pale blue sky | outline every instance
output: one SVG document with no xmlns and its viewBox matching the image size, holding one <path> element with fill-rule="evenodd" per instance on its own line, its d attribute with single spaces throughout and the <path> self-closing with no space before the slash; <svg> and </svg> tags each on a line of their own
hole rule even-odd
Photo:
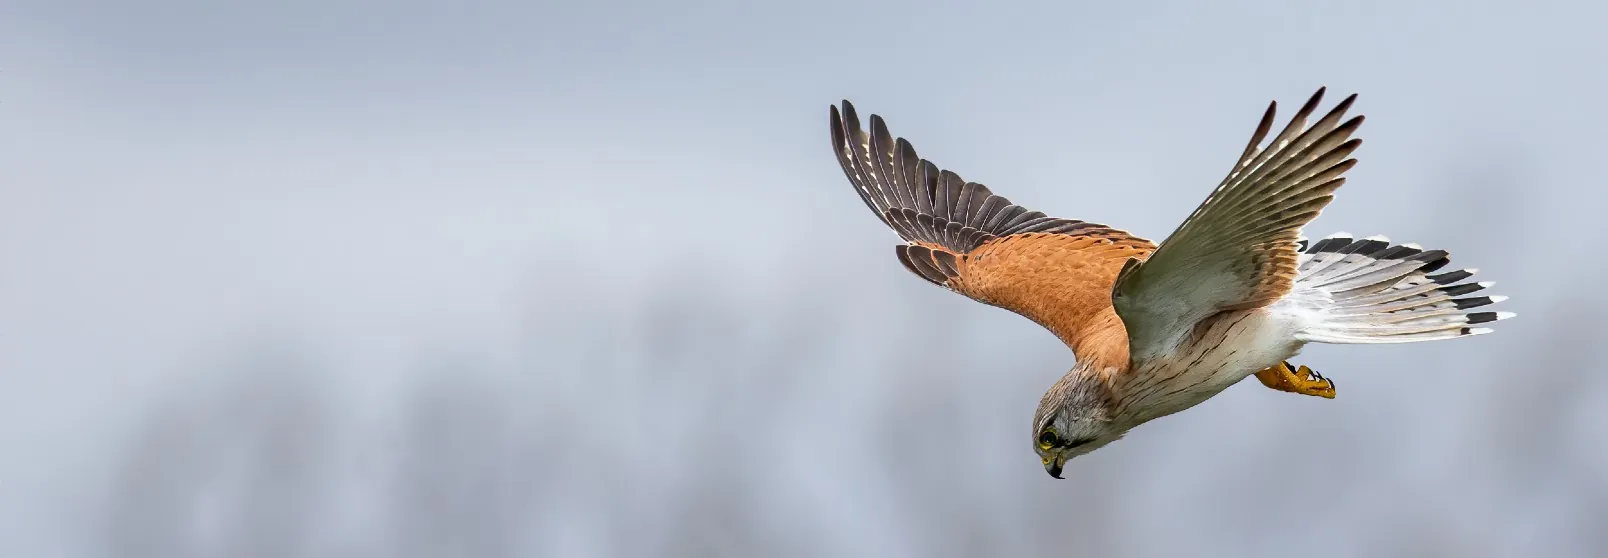
<svg viewBox="0 0 1608 558">
<path fill-rule="evenodd" d="M 1596 527 L 1608 509 L 1607 408 L 1591 396 L 1608 387 L 1592 352 L 1605 306 L 1597 296 L 1608 120 L 1602 6 L 1588 2 L 1104 3 L 806 3 L 32 2 L 0 7 L 0 371 L 0 556 L 819 555 L 845 556 L 1036 555 L 1063 550 L 1109 556 L 1582 555 L 1607 543 Z M 1027 423 L 1040 392 L 1072 363 L 1055 339 L 1024 319 L 924 285 L 893 260 L 895 237 L 861 206 L 830 155 L 826 106 L 844 98 L 884 118 L 927 157 L 1032 208 L 1164 238 L 1224 174 L 1270 99 L 1292 110 L 1318 86 L 1360 95 L 1362 162 L 1310 235 L 1346 230 L 1451 250 L 1456 265 L 1478 267 L 1521 316 L 1481 339 L 1387 347 L 1309 347 L 1302 360 L 1338 380 L 1339 399 L 1322 402 L 1240 385 L 1194 410 L 1149 425 L 1048 480 L 1026 444 Z"/>
</svg>

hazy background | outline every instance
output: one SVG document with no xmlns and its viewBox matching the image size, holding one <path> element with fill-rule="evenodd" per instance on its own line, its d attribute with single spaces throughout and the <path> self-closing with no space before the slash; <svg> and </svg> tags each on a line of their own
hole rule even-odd
<svg viewBox="0 0 1608 558">
<path fill-rule="evenodd" d="M 1276 2 L 1044 2 L 1033 6 L 935 2 L 583 2 L 511 4 L 151 1 L 134 3 L 9 0 L 0 17 L 0 557 L 669 556 L 1586 556 L 1608 545 L 1608 383 L 1600 359 L 1608 98 L 1606 8 L 1591 2 L 1356 1 L 1304 8 Z M 1047 478 L 1028 445 L 1030 415 L 1043 389 L 1072 364 L 1069 351 L 1029 321 L 923 284 L 892 257 L 895 239 L 854 196 L 829 150 L 826 106 L 843 98 L 884 117 L 924 155 L 1029 207 L 1163 238 L 1226 173 L 1269 99 L 1292 110 L 1320 85 L 1361 95 L 1363 162 L 1310 234 L 1351 231 L 1452 250 L 1455 265 L 1478 266 L 1520 316 L 1480 339 L 1385 347 L 1311 346 L 1300 360 L 1338 380 L 1336 401 L 1271 392 L 1251 382 L 1069 465 L 1066 481 Z"/>
</svg>

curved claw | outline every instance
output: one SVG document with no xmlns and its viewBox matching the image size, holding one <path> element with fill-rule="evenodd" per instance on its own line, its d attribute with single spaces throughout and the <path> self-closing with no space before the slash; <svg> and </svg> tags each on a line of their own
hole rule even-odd
<svg viewBox="0 0 1608 558">
<path fill-rule="evenodd" d="M 1331 399 L 1335 397 L 1335 383 L 1305 365 L 1296 367 L 1285 361 L 1278 365 L 1259 372 L 1256 375 L 1259 381 L 1269 388 L 1282 391 Z"/>
</svg>

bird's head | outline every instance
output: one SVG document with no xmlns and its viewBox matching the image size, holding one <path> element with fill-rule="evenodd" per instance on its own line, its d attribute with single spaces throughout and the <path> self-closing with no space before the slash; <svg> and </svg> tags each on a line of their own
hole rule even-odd
<svg viewBox="0 0 1608 558">
<path fill-rule="evenodd" d="M 1109 392 L 1104 382 L 1096 377 L 1086 376 L 1075 370 L 1062 378 L 1046 392 L 1038 407 L 1033 424 L 1033 446 L 1047 473 L 1056 478 L 1062 478 L 1062 469 L 1072 458 L 1089 453 L 1121 437 L 1126 432 L 1112 421 Z"/>
</svg>

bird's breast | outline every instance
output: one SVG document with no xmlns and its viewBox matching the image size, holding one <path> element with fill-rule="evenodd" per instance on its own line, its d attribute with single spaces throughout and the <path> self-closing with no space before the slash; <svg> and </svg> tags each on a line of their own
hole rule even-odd
<svg viewBox="0 0 1608 558">
<path fill-rule="evenodd" d="M 1120 389 L 1119 415 L 1135 425 L 1193 407 L 1252 374 L 1293 356 L 1301 348 L 1286 323 L 1263 308 L 1221 314 L 1207 322 L 1171 353 L 1134 362 Z"/>
</svg>

